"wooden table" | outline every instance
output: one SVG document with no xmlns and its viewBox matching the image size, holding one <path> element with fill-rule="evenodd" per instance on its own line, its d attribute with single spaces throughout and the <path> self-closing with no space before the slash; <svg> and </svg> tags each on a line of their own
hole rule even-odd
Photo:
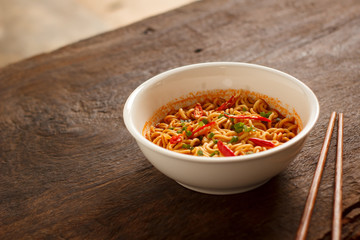
<svg viewBox="0 0 360 240">
<path fill-rule="evenodd" d="M 325 133 L 331 111 L 343 112 L 345 116 L 344 142 L 343 217 L 343 239 L 360 238 L 360 126 L 360 2 L 356 0 L 321 0 L 317 1 L 277 0 L 256 1 L 244 0 L 208 0 L 197 2 L 126 27 L 81 41 L 52 52 L 43 54 L 2 68 L 0 74 L 0 239 L 293 239 L 296 234 Z M 285 71 L 306 83 L 316 94 L 320 102 L 321 112 L 319 120 L 299 156 L 286 170 L 258 189 L 240 194 L 224 196 L 215 196 L 194 192 L 182 187 L 156 170 L 145 158 L 124 125 L 122 111 L 127 97 L 138 85 L 156 74 L 178 66 L 206 61 L 230 61 L 255 63 Z M 330 239 L 334 184 L 336 133 L 335 129 L 307 239 Z"/>
</svg>

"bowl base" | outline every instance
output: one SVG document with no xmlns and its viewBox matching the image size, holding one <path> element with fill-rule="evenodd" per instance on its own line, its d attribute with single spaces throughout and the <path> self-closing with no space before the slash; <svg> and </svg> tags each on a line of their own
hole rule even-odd
<svg viewBox="0 0 360 240">
<path fill-rule="evenodd" d="M 235 188 L 227 189 L 222 189 L 204 188 L 192 186 L 178 182 L 177 183 L 184 187 L 197 192 L 215 195 L 227 195 L 241 193 L 249 191 L 261 186 L 270 180 L 270 179 L 271 178 L 267 179 L 266 180 L 251 186 Z"/>
</svg>

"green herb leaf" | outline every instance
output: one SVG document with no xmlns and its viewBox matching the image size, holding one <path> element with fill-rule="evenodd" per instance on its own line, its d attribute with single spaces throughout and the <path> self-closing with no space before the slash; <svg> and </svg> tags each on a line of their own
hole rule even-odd
<svg viewBox="0 0 360 240">
<path fill-rule="evenodd" d="M 202 150 L 198 150 L 197 155 L 199 156 L 203 156 L 203 151 Z"/>
<path fill-rule="evenodd" d="M 208 138 L 210 139 L 215 135 L 212 131 L 210 134 L 209 132 Z"/>
<path fill-rule="evenodd" d="M 222 114 L 221 113 L 218 117 L 219 120 L 221 118 L 225 116 Z"/>
<path fill-rule="evenodd" d="M 198 124 L 200 127 L 205 125 L 203 121 L 200 121 Z"/>
<path fill-rule="evenodd" d="M 190 137 L 192 134 L 192 132 L 188 130 L 185 130 L 186 136 Z"/>
<path fill-rule="evenodd" d="M 208 120 L 204 118 L 202 121 L 204 124 L 208 124 L 210 122 Z"/>
<path fill-rule="evenodd" d="M 268 113 L 262 112 L 261 111 L 260 116 L 267 118 L 269 118 L 269 116 L 273 113 L 271 112 L 266 112 Z"/>
<path fill-rule="evenodd" d="M 252 126 L 248 127 L 249 126 L 244 125 L 244 131 L 247 132 L 255 131 L 255 130 Z"/>
<path fill-rule="evenodd" d="M 243 127 L 244 132 L 250 132 L 250 128 L 252 128 L 245 125 Z"/>
<path fill-rule="evenodd" d="M 230 143 L 236 143 L 238 140 L 238 136 L 233 136 L 231 140 L 230 139 Z"/>
<path fill-rule="evenodd" d="M 191 150 L 195 148 L 193 147 L 189 144 L 184 144 L 183 143 L 182 148 L 186 149 L 190 149 Z"/>
<path fill-rule="evenodd" d="M 221 153 L 217 150 L 215 151 L 209 155 L 211 156 L 209 157 L 213 157 L 215 155 L 219 155 Z"/>
<path fill-rule="evenodd" d="M 246 126 L 243 122 L 240 122 L 236 123 L 234 126 L 233 124 L 234 130 L 236 133 L 240 133 L 244 130 L 244 126 Z"/>
</svg>

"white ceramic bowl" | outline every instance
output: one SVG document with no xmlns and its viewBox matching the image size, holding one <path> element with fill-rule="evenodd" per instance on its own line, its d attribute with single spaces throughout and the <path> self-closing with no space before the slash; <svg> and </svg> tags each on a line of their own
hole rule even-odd
<svg viewBox="0 0 360 240">
<path fill-rule="evenodd" d="M 274 69 L 253 64 L 229 62 L 210 62 L 184 66 L 164 72 L 146 81 L 133 91 L 125 104 L 123 114 L 126 127 L 136 140 L 139 147 L 148 160 L 161 172 L 187 188 L 200 192 L 214 194 L 230 194 L 244 192 L 255 188 L 263 184 L 286 168 L 299 152 L 303 146 L 306 138 L 318 119 L 319 111 L 318 100 L 312 91 L 303 83 L 290 75 Z M 263 152 L 244 156 L 211 158 L 186 155 L 167 150 L 156 145 L 145 138 L 142 134 L 146 121 L 150 120 L 159 109 L 175 99 L 181 99 L 199 91 L 218 89 L 243 89 L 264 94 L 279 101 L 282 107 L 286 108 L 291 113 L 296 112 L 302 123 L 302 130 L 298 135 L 285 144 Z M 165 108 L 162 118 L 167 113 Z"/>
</svg>

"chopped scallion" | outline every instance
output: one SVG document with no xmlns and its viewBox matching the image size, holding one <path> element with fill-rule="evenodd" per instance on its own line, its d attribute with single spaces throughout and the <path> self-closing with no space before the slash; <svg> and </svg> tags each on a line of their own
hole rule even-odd
<svg viewBox="0 0 360 240">
<path fill-rule="evenodd" d="M 260 116 L 264 117 L 269 118 L 269 116 L 273 113 L 271 112 L 266 112 L 268 113 L 262 112 L 261 111 Z"/>
<path fill-rule="evenodd" d="M 221 153 L 217 150 L 215 151 L 209 155 L 211 156 L 209 157 L 213 157 L 215 155 L 219 155 Z"/>
<path fill-rule="evenodd" d="M 233 136 L 231 140 L 230 139 L 230 143 L 236 143 L 238 140 L 238 136 Z"/>
<path fill-rule="evenodd" d="M 208 138 L 210 139 L 215 135 L 212 131 L 210 134 L 209 132 Z"/>
<path fill-rule="evenodd" d="M 184 144 L 183 143 L 182 148 L 186 149 L 190 149 L 191 150 L 195 148 L 193 147 L 189 144 Z"/>
<path fill-rule="evenodd" d="M 240 122 L 236 123 L 234 126 L 233 124 L 234 130 L 237 134 L 238 133 L 242 132 L 244 129 L 245 124 L 243 122 Z"/>
<path fill-rule="evenodd" d="M 244 131 L 247 132 L 255 131 L 255 130 L 252 126 L 248 127 L 249 126 L 244 125 Z"/>
<path fill-rule="evenodd" d="M 189 137 L 192 135 L 192 132 L 188 130 L 185 130 L 186 135 Z"/>
<path fill-rule="evenodd" d="M 208 120 L 204 118 L 202 121 L 204 124 L 208 124 L 210 122 Z"/>
</svg>

